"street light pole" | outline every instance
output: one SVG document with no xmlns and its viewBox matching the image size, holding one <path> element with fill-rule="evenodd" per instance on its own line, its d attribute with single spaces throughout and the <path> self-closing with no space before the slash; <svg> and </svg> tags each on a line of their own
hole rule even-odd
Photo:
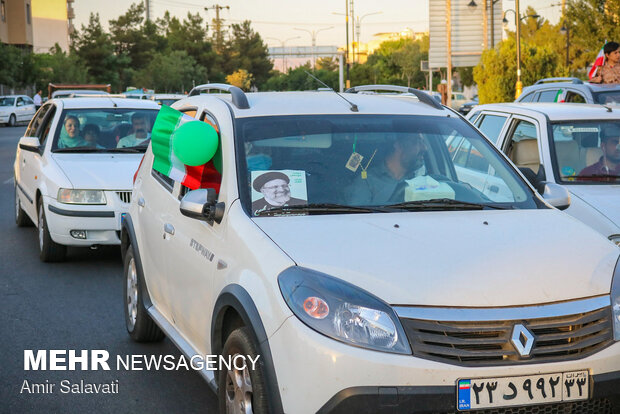
<svg viewBox="0 0 620 414">
<path fill-rule="evenodd" d="M 282 51 L 282 61 L 283 65 L 282 70 L 283 68 L 283 73 L 286 73 L 287 65 L 286 53 L 285 48 L 285 44 L 290 40 L 297 39 L 301 37 L 302 36 L 294 36 L 296 37 L 291 37 L 284 40 L 279 39 L 274 37 L 267 37 L 264 39 L 270 39 L 275 40 L 281 43 Z"/>
<path fill-rule="evenodd" d="M 515 100 L 519 97 L 522 91 L 521 72 L 521 64 L 520 41 L 520 21 L 521 21 L 519 13 L 519 0 L 515 0 L 516 30 L 516 38 L 517 60 L 517 78 L 515 94 Z"/>
<path fill-rule="evenodd" d="M 316 35 L 320 32 L 326 30 L 332 29 L 334 27 L 332 26 L 329 27 L 320 29 L 315 31 L 315 30 L 310 31 L 310 30 L 299 28 L 294 28 L 294 30 L 304 31 L 310 34 L 311 35 L 312 43 L 312 62 L 313 69 L 315 69 L 316 51 Z"/>
<path fill-rule="evenodd" d="M 357 17 L 357 25 L 356 29 L 357 43 L 357 63 L 359 63 L 360 47 L 361 38 L 360 40 L 361 29 L 361 23 L 364 18 L 368 16 L 384 13 L 382 11 L 378 11 L 376 12 L 368 13 Z"/>
</svg>

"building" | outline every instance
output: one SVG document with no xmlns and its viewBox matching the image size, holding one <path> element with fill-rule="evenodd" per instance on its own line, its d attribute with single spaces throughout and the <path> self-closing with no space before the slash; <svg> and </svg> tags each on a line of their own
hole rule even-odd
<svg viewBox="0 0 620 414">
<path fill-rule="evenodd" d="M 37 53 L 47 53 L 57 42 L 63 51 L 69 50 L 69 35 L 72 28 L 72 19 L 74 15 L 72 4 L 74 0 L 0 0 L 0 42 L 30 49 Z"/>
</svg>

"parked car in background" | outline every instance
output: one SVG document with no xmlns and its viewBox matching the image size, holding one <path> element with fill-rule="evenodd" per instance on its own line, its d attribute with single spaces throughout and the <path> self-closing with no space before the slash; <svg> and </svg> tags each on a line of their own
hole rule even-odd
<svg viewBox="0 0 620 414">
<path fill-rule="evenodd" d="M 603 154 L 601 142 L 606 130 L 616 128 L 620 137 L 620 108 L 583 104 L 534 104 L 508 103 L 477 106 L 467 117 L 518 166 L 523 170 L 534 187 L 538 188 L 546 182 L 554 182 L 566 188 L 571 193 L 571 206 L 565 211 L 593 228 L 620 246 L 620 174 L 611 169 L 605 177 L 595 176 L 583 169 L 600 161 Z M 620 161 L 620 147 L 614 156 Z"/>
<path fill-rule="evenodd" d="M 466 102 L 461 105 L 458 109 L 458 110 L 461 114 L 466 115 L 476 106 L 479 105 L 478 95 L 475 95 L 472 100 Z"/>
<path fill-rule="evenodd" d="M 63 89 L 61 90 L 57 90 L 52 93 L 52 99 L 67 98 L 71 98 L 76 96 L 93 95 L 109 95 L 109 93 L 105 91 L 98 90 L 80 89 L 73 89 L 75 90 L 67 89 Z"/>
<path fill-rule="evenodd" d="M 459 92 L 453 92 L 452 94 L 451 105 L 450 103 L 451 108 L 457 110 L 465 103 L 469 101 L 469 99 L 467 99 L 463 93 Z"/>
<path fill-rule="evenodd" d="M 36 223 L 38 230 L 40 259 L 45 262 L 64 260 L 67 246 L 90 246 L 120 244 L 120 226 L 123 215 L 127 212 L 131 196 L 132 179 L 148 143 L 151 127 L 160 107 L 153 102 L 122 99 L 81 98 L 77 99 L 53 99 L 44 104 L 33 119 L 18 144 L 14 166 L 15 188 L 15 217 L 18 227 Z M 118 148 L 118 140 L 128 136 L 139 137 L 141 133 L 144 138 L 138 145 Z"/>
<path fill-rule="evenodd" d="M 7 95 L 5 96 L 0 96 L 0 124 L 4 124 L 12 127 L 21 122 L 29 122 L 36 112 L 36 108 L 32 99 L 25 95 Z"/>
<path fill-rule="evenodd" d="M 150 97 L 151 100 L 153 100 L 160 105 L 165 105 L 170 106 L 175 102 L 186 97 L 187 97 L 187 95 L 181 94 L 155 94 Z"/>
<path fill-rule="evenodd" d="M 245 93 L 236 87 L 218 84 L 197 86 L 187 98 L 162 109 L 162 118 L 182 126 L 152 140 L 136 176 L 131 206 L 122 226 L 125 326 L 133 341 L 162 341 L 164 334 L 192 361 L 211 355 L 248 361 L 260 356 L 258 364 L 221 364 L 217 370 L 203 368 L 200 373 L 218 395 L 220 413 L 377 413 L 450 412 L 491 408 L 488 412 L 518 412 L 527 404 L 537 412 L 616 413 L 620 405 L 620 249 L 594 231 L 550 206 L 567 207 L 568 192 L 548 182 L 544 198 L 528 185 L 512 164 L 471 124 L 421 91 L 407 90 L 418 99 L 365 93 L 362 85 L 347 92 L 283 92 Z M 174 143 L 185 126 L 191 131 L 204 130 L 221 155 L 221 176 L 213 176 L 210 186 L 185 187 L 186 174 L 170 172 L 170 154 L 181 160 Z M 465 174 L 469 154 L 478 157 L 472 173 Z M 191 141 L 184 139 L 186 154 L 191 153 Z M 210 89 L 228 93 L 199 94 Z"/>
<path fill-rule="evenodd" d="M 592 84 L 581 80 L 577 78 L 546 78 L 538 81 L 533 85 L 524 88 L 521 95 L 515 102 L 579 103 L 600 104 L 606 105 L 620 103 L 620 84 Z"/>
</svg>

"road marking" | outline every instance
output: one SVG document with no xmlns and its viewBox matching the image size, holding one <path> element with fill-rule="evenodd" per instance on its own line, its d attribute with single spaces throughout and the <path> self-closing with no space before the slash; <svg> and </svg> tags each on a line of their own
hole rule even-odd
<svg viewBox="0 0 620 414">
<path fill-rule="evenodd" d="M 8 179 L 3 182 L 3 184 L 7 185 L 8 184 L 12 184 L 14 181 L 14 177 L 12 177 Z"/>
</svg>

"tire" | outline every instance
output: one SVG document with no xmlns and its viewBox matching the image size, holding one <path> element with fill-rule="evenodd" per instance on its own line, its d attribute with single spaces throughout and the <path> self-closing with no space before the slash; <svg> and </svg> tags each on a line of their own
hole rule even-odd
<svg viewBox="0 0 620 414">
<path fill-rule="evenodd" d="M 54 242 L 51 238 L 46 221 L 43 202 L 41 199 L 38 204 L 38 230 L 39 244 L 40 260 L 44 262 L 57 262 L 64 261 L 66 254 L 66 246 Z"/>
<path fill-rule="evenodd" d="M 15 199 L 15 222 L 18 227 L 25 227 L 33 225 L 32 221 L 30 219 L 25 212 L 21 207 L 21 202 L 18 193 L 18 188 L 16 183 L 15 185 L 15 193 L 14 191 Z"/>
<path fill-rule="evenodd" d="M 13 127 L 16 126 L 16 118 L 14 114 L 11 114 L 9 118 L 8 125 L 9 127 Z"/>
<path fill-rule="evenodd" d="M 229 414 L 246 413 L 263 414 L 269 412 L 266 383 L 265 369 L 260 356 L 253 371 L 251 367 L 251 363 L 246 360 L 246 369 L 238 370 L 231 364 L 230 370 L 224 365 L 218 376 L 218 392 L 219 412 Z M 228 361 L 230 356 L 233 362 L 235 355 L 248 355 L 254 360 L 258 354 L 256 345 L 247 327 L 242 327 L 233 331 L 226 340 L 222 352 L 223 359 Z"/>
<path fill-rule="evenodd" d="M 137 342 L 154 342 L 161 341 L 165 336 L 163 332 L 154 322 L 148 313 L 143 301 L 143 297 L 140 285 L 140 273 L 137 266 L 132 247 L 130 245 L 125 255 L 124 266 L 124 311 L 127 331 L 132 339 Z"/>
</svg>

